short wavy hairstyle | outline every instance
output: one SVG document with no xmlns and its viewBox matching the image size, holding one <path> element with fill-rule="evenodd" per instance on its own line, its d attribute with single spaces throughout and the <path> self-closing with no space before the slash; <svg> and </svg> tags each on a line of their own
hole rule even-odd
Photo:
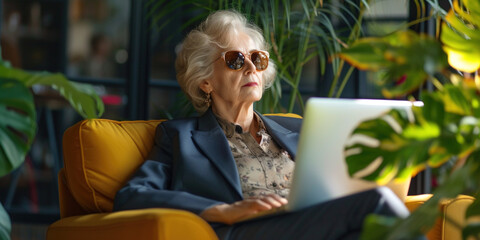
<svg viewBox="0 0 480 240">
<path fill-rule="evenodd" d="M 186 94 L 192 103 L 195 109 L 200 113 L 204 112 L 209 108 L 205 100 L 207 94 L 200 89 L 200 84 L 213 75 L 213 63 L 218 57 L 219 52 L 232 46 L 235 42 L 239 33 L 246 33 L 260 49 L 267 51 L 270 47 L 264 38 L 261 29 L 257 26 L 251 23 L 241 14 L 235 11 L 229 10 L 221 10 L 210 14 L 205 21 L 187 35 L 180 47 L 175 64 L 179 85 Z M 269 59 L 269 66 L 263 73 L 263 82 L 264 90 L 271 86 L 275 78 L 276 72 L 276 65 Z"/>
</svg>

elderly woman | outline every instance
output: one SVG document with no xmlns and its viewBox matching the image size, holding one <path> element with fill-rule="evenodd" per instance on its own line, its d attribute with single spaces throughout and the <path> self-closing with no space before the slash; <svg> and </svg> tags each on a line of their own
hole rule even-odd
<svg viewBox="0 0 480 240">
<path fill-rule="evenodd" d="M 184 41 L 176 61 L 177 78 L 183 90 L 188 96 L 201 116 L 164 122 L 157 127 L 154 146 L 149 157 L 136 173 L 116 195 L 114 209 L 119 210 L 157 207 L 181 209 L 193 212 L 209 222 L 221 239 L 358 239 L 364 217 L 373 212 L 395 215 L 395 211 L 389 207 L 388 200 L 379 191 L 372 190 L 321 204 L 300 211 L 252 221 L 236 222 L 247 216 L 281 206 L 286 204 L 291 180 L 301 119 L 279 117 L 266 117 L 254 111 L 253 104 L 261 99 L 263 91 L 270 86 L 275 76 L 275 65 L 269 58 L 265 41 L 258 27 L 248 23 L 243 15 L 230 11 L 219 11 L 210 15 L 197 29 L 190 32 Z"/>
</svg>

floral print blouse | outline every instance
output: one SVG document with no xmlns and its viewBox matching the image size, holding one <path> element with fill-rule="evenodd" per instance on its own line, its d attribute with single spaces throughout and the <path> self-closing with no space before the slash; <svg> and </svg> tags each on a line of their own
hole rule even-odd
<svg viewBox="0 0 480 240">
<path fill-rule="evenodd" d="M 261 130 L 257 134 L 262 137 L 259 144 L 249 132 L 243 132 L 242 128 L 217 116 L 218 121 L 226 136 L 236 164 L 241 184 L 242 191 L 244 198 L 252 198 L 273 193 L 286 198 L 290 189 L 291 181 L 294 167 L 294 163 L 287 151 L 282 149 L 275 143 L 267 132 L 263 122 L 257 114 L 254 114 L 254 121 L 258 121 Z"/>
</svg>

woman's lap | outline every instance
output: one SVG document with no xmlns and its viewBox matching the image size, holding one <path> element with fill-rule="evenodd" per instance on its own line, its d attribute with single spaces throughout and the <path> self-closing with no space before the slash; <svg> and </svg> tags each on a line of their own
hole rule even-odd
<svg viewBox="0 0 480 240">
<path fill-rule="evenodd" d="M 217 233 L 221 239 L 227 239 L 231 240 L 242 239 L 254 240 L 259 239 L 320 239 L 324 240 L 331 239 L 341 239 L 345 236 L 358 236 L 363 224 L 364 218 L 371 213 L 378 213 L 395 216 L 398 215 L 389 205 L 381 191 L 374 189 L 316 205 L 299 211 L 251 221 L 239 223 L 231 226 L 216 228 Z"/>
</svg>

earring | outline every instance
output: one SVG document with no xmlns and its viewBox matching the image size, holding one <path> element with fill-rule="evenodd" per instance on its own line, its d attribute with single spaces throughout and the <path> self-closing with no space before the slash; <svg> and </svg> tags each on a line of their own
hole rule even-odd
<svg viewBox="0 0 480 240">
<path fill-rule="evenodd" d="M 208 108 L 209 106 L 210 108 L 211 103 L 212 99 L 211 101 L 211 97 L 210 93 L 206 93 L 206 97 L 204 101 Z"/>
</svg>

